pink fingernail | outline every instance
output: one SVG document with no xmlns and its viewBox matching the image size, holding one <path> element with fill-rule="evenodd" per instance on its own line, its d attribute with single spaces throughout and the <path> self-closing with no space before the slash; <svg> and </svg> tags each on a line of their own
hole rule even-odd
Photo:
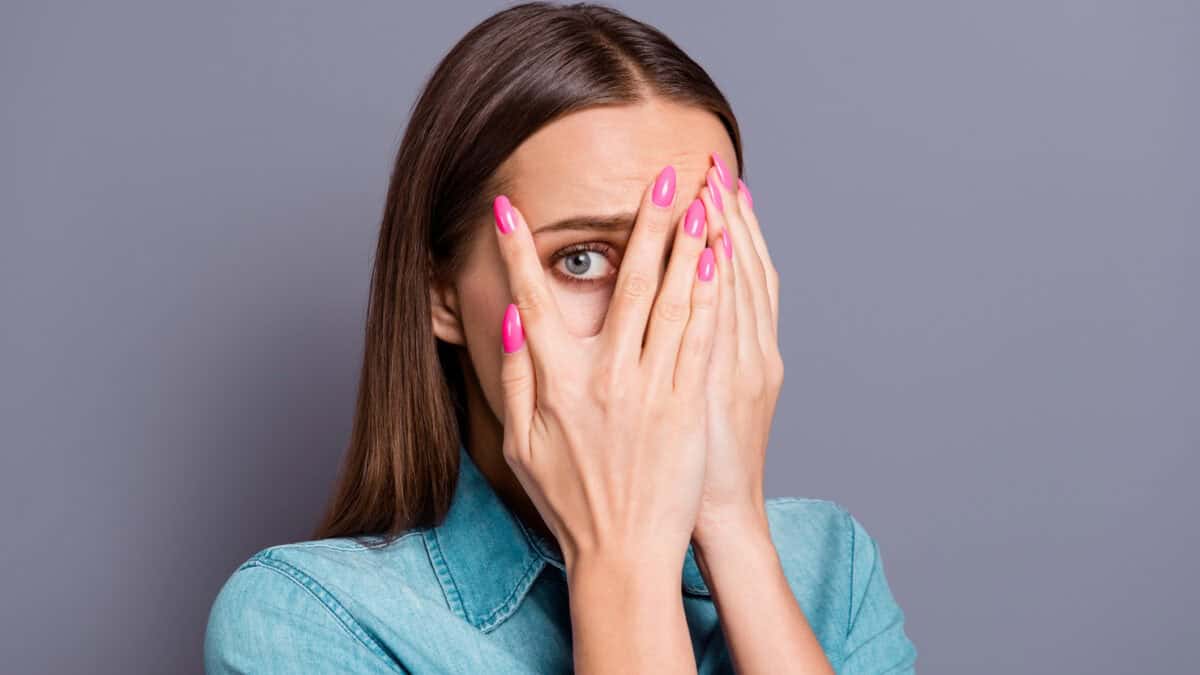
<svg viewBox="0 0 1200 675">
<path fill-rule="evenodd" d="M 723 248 L 727 259 L 732 259 L 732 246 L 731 239 L 728 234 L 728 230 L 724 230 L 721 236 Z"/>
<path fill-rule="evenodd" d="M 739 178 L 738 182 L 740 187 L 744 193 L 746 197 L 748 203 L 753 209 L 753 200 L 752 195 L 748 187 L 743 180 Z"/>
<path fill-rule="evenodd" d="M 517 307 L 514 303 L 510 303 L 507 307 L 502 326 L 502 342 L 505 353 L 510 353 L 520 349 L 524 341 L 524 336 Z"/>
<path fill-rule="evenodd" d="M 690 204 L 685 217 L 684 226 L 685 232 L 694 237 L 701 237 L 703 233 L 706 220 L 704 205 L 701 199 L 697 198 Z"/>
<path fill-rule="evenodd" d="M 676 174 L 672 165 L 667 165 L 659 174 L 654 185 L 652 193 L 652 200 L 656 205 L 664 207 L 668 206 L 672 203 L 675 191 L 676 183 Z"/>
<path fill-rule="evenodd" d="M 723 212 L 723 203 L 719 188 L 713 183 L 711 173 L 706 173 L 706 182 L 714 203 L 719 212 Z"/>
<path fill-rule="evenodd" d="M 700 257 L 697 270 L 698 276 L 702 281 L 711 281 L 715 270 L 714 255 L 711 247 L 706 247 L 703 251 Z"/>
<path fill-rule="evenodd" d="M 733 188 L 733 182 L 732 175 L 720 157 L 715 151 L 711 155 L 717 170 L 720 179 L 725 186 L 732 191 Z"/>
<path fill-rule="evenodd" d="M 513 231 L 516 226 L 516 219 L 509 199 L 504 195 L 499 195 L 494 199 L 493 206 L 494 218 L 499 231 L 503 234 L 507 234 Z"/>
</svg>

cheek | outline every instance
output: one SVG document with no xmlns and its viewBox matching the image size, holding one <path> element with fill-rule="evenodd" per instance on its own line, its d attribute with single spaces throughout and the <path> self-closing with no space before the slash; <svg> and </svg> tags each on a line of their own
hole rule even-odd
<svg viewBox="0 0 1200 675">
<path fill-rule="evenodd" d="M 588 337 L 596 335 L 601 331 L 612 295 L 613 287 L 611 283 L 596 285 L 598 287 L 577 289 L 569 282 L 550 280 L 553 273 L 549 272 L 547 277 L 568 331 L 573 335 L 580 337 Z"/>
<path fill-rule="evenodd" d="M 498 419 L 503 418 L 503 397 L 500 381 L 500 372 L 503 353 L 501 341 L 503 315 L 511 298 L 504 270 L 497 266 L 488 265 L 475 268 L 458 285 L 460 305 L 469 358 L 487 402 Z M 601 331 L 613 291 L 613 283 L 578 287 L 574 284 L 555 279 L 552 272 L 545 271 L 546 282 L 559 308 L 568 332 L 579 337 L 594 336 Z"/>
<path fill-rule="evenodd" d="M 475 270 L 461 279 L 458 285 L 460 308 L 469 359 L 484 395 L 497 418 L 502 417 L 503 401 L 500 386 L 500 371 L 502 352 L 501 334 L 504 312 L 510 300 L 506 281 L 499 269 L 485 268 Z"/>
</svg>

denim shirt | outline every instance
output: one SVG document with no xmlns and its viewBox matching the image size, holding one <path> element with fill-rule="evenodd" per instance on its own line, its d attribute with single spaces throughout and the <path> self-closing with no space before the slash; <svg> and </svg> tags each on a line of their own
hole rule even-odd
<svg viewBox="0 0 1200 675">
<path fill-rule="evenodd" d="M 440 526 L 410 530 L 385 548 L 369 548 L 350 538 L 334 538 L 272 546 L 255 553 L 232 573 L 217 595 L 210 611 L 204 643 L 206 673 L 570 673 L 573 667 L 568 589 L 563 560 L 557 549 L 509 512 L 464 448 L 460 447 L 461 465 L 450 511 Z M 846 674 L 913 673 L 917 650 L 904 631 L 904 617 L 885 580 L 878 546 L 855 517 L 832 501 L 778 496 L 766 500 L 769 530 L 791 589 L 835 670 Z M 713 599 L 688 546 L 682 571 L 681 595 L 699 674 L 734 673 Z"/>
</svg>

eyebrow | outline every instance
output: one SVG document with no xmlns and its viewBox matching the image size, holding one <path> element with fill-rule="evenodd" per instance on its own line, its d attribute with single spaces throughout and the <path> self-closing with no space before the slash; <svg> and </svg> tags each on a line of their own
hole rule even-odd
<svg viewBox="0 0 1200 675">
<path fill-rule="evenodd" d="M 596 215 L 573 215 L 533 229 L 532 234 L 541 234 L 559 231 L 592 231 L 617 233 L 633 229 L 638 213 L 632 212 L 614 214 Z"/>
</svg>

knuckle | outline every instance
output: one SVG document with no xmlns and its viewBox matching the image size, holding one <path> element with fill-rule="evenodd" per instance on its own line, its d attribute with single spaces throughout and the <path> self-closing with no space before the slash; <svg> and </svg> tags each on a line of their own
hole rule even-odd
<svg viewBox="0 0 1200 675">
<path fill-rule="evenodd" d="M 516 392 L 520 392 L 527 391 L 532 384 L 532 379 L 531 375 L 526 369 L 508 368 L 501 368 L 501 380 L 503 388 L 507 391 Z"/>
<path fill-rule="evenodd" d="M 767 371 L 769 374 L 769 382 L 773 388 L 778 389 L 782 385 L 784 378 L 784 363 L 781 355 L 777 349 L 773 349 L 767 359 L 768 363 Z"/>
<path fill-rule="evenodd" d="M 624 297 L 633 300 L 640 300 L 645 298 L 650 294 L 653 287 L 651 280 L 648 276 L 639 271 L 630 271 L 626 277 L 622 286 L 621 292 Z"/>
<path fill-rule="evenodd" d="M 502 453 L 505 460 L 510 466 L 524 466 L 525 462 L 525 453 L 514 439 L 510 438 L 506 438 L 502 445 Z"/>
<path fill-rule="evenodd" d="M 695 309 L 703 311 L 710 310 L 716 307 L 719 301 L 719 296 L 715 289 L 698 289 L 693 295 L 691 307 Z M 709 282 L 696 282 L 699 283 L 711 283 Z"/>
<path fill-rule="evenodd" d="M 646 225 L 648 230 L 657 234 L 663 234 L 671 232 L 674 228 L 674 222 L 670 217 L 670 213 L 664 212 L 656 215 L 648 219 Z"/>
<path fill-rule="evenodd" d="M 513 300 L 523 317 L 531 314 L 535 314 L 541 311 L 545 305 L 546 299 L 540 287 L 533 284 L 525 284 L 521 287 L 513 290 Z"/>
<path fill-rule="evenodd" d="M 596 364 L 591 373 L 587 384 L 588 392 L 591 399 L 602 404 L 607 404 L 613 401 L 617 396 L 619 389 L 616 370 L 612 362 L 608 360 L 603 360 Z"/>
<path fill-rule="evenodd" d="M 663 321 L 671 323 L 679 323 L 687 319 L 690 311 L 688 304 L 679 301 L 675 299 L 660 297 L 655 306 L 656 315 Z"/>
</svg>

